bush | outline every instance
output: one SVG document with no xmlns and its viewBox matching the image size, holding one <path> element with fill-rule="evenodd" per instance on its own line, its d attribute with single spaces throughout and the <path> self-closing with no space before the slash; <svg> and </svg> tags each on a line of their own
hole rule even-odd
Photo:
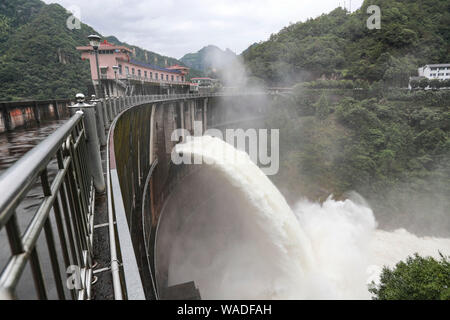
<svg viewBox="0 0 450 320">
<path fill-rule="evenodd" d="M 304 87 L 311 89 L 352 89 L 356 88 L 367 87 L 367 86 L 366 82 L 362 81 L 342 80 L 316 80 L 318 81 L 313 81 L 304 83 Z"/>
<path fill-rule="evenodd" d="M 429 82 L 429 84 L 431 88 L 431 89 L 436 90 L 440 88 L 441 86 L 441 81 L 438 79 L 431 79 Z"/>
<path fill-rule="evenodd" d="M 422 79 L 419 82 L 419 87 L 422 89 L 426 89 L 429 85 L 430 84 L 428 79 L 426 78 Z"/>
<path fill-rule="evenodd" d="M 369 290 L 373 295 L 374 300 L 450 300 L 450 262 L 447 257 L 441 255 L 441 260 L 436 260 L 431 257 L 424 258 L 416 254 L 412 257 L 408 257 L 406 262 L 400 262 L 391 270 L 385 266 L 380 277 L 380 282 L 377 286 L 373 281 L 369 286 Z"/>
</svg>

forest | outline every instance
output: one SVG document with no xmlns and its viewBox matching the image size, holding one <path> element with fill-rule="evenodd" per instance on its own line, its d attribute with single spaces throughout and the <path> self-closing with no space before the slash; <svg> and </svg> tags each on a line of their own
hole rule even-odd
<svg viewBox="0 0 450 320">
<path fill-rule="evenodd" d="M 76 47 L 88 44 L 87 36 L 94 33 L 100 34 L 88 25 L 81 23 L 81 29 L 70 30 L 66 25 L 67 19 L 72 15 L 58 4 L 47 5 L 39 0 L 9 0 L 0 2 L 0 101 L 65 98 L 72 97 L 79 92 L 86 92 L 90 82 L 89 62 L 81 60 L 81 56 Z M 166 63 L 171 64 L 183 64 L 179 61 L 135 46 L 129 46 L 136 49 L 136 59 L 146 61 L 146 53 L 150 63 L 163 67 Z M 128 45 L 113 37 L 102 37 L 114 43 Z M 201 75 L 199 71 L 192 70 L 191 75 Z"/>
<path fill-rule="evenodd" d="M 268 40 L 253 44 L 242 55 L 251 76 L 264 80 L 267 85 L 284 85 L 288 86 L 304 81 L 310 81 L 320 79 L 337 79 L 364 80 L 371 83 L 380 81 L 392 87 L 407 87 L 410 76 L 417 76 L 417 68 L 426 64 L 450 62 L 450 2 L 446 0 L 366 0 L 360 9 L 351 13 L 340 7 L 327 14 L 306 21 L 289 25 L 276 34 L 272 34 Z M 381 29 L 367 29 L 367 21 L 370 16 L 367 12 L 368 5 L 379 5 L 381 12 Z"/>
<path fill-rule="evenodd" d="M 356 191 L 368 201 L 382 227 L 389 229 L 403 227 L 419 234 L 447 235 L 450 228 L 448 217 L 450 187 L 448 183 L 450 176 L 450 112 L 448 103 L 450 96 L 449 90 L 435 91 L 384 90 L 376 85 L 364 90 L 352 89 L 311 89 L 302 84 L 295 86 L 292 96 L 276 97 L 266 125 L 271 128 L 280 128 L 280 172 L 272 179 L 293 205 L 301 196 L 321 202 L 331 195 L 338 199 L 346 198 L 349 191 Z"/>
</svg>

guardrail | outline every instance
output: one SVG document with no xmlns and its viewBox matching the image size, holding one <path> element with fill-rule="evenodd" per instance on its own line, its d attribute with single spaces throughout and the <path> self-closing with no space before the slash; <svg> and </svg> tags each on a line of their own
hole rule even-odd
<svg viewBox="0 0 450 320">
<path fill-rule="evenodd" d="M 189 85 L 190 83 L 191 82 L 176 80 L 167 80 L 150 78 L 136 75 L 129 74 L 124 77 L 119 78 L 119 80 L 134 80 L 152 83 L 159 84 L 165 84 L 184 85 Z"/>
<path fill-rule="evenodd" d="M 111 266 L 115 299 L 145 298 L 128 226 L 125 206 L 129 207 L 134 193 L 147 189 L 145 180 L 149 181 L 158 161 L 151 158 L 151 151 L 138 147 L 139 143 L 146 146 L 150 144 L 149 137 L 139 136 L 128 136 L 130 145 L 129 154 L 138 159 L 142 165 L 136 168 L 128 164 L 129 174 L 138 176 L 142 184 L 135 186 L 136 180 L 129 182 L 130 193 L 125 200 L 120 187 L 118 174 L 114 172 L 117 160 L 112 147 L 117 120 L 129 109 L 138 106 L 144 106 L 139 110 L 146 112 L 147 118 L 141 117 L 135 125 L 142 129 L 134 132 L 145 132 L 151 108 L 145 108 L 145 104 L 185 99 L 238 95 L 243 93 L 233 93 L 185 94 L 112 97 L 100 100 L 91 99 L 91 104 L 84 103 L 84 96 L 78 99 L 78 103 L 70 107 L 73 111 L 79 109 L 67 122 L 24 156 L 0 176 L 0 231 L 6 228 L 11 254 L 6 265 L 0 272 L 0 299 L 16 299 L 16 289 L 24 271 L 26 264 L 30 263 L 38 299 L 48 299 L 48 292 L 45 282 L 36 245 L 38 238 L 44 233 L 48 249 L 48 258 L 52 267 L 54 283 L 59 299 L 90 299 L 93 262 L 92 258 L 94 202 L 96 192 L 103 192 L 105 188 L 100 156 L 100 146 L 108 143 L 107 176 L 106 182 L 108 206 Z M 20 206 L 30 190 L 37 183 L 41 185 L 43 194 L 40 204 L 23 234 L 19 228 L 17 216 L 20 211 Z M 67 288 L 63 279 L 67 270 L 73 270 L 74 286 Z M 50 183 L 48 166 L 54 161 L 57 165 L 56 176 Z M 109 128 L 108 140 L 103 132 Z M 54 228 L 59 236 L 55 242 Z M 64 266 L 66 270 L 61 270 L 60 265 Z"/>
<path fill-rule="evenodd" d="M 107 166 L 108 204 L 110 245 L 111 253 L 111 267 L 115 299 L 159 299 L 155 279 L 153 279 L 153 264 L 147 253 L 149 242 L 147 237 L 138 247 L 133 241 L 136 234 L 144 236 L 150 233 L 143 230 L 145 216 L 141 214 L 141 209 L 148 208 L 149 202 L 149 196 L 144 195 L 149 192 L 149 183 L 158 165 L 158 159 L 154 158 L 150 146 L 155 135 L 151 119 L 155 108 L 149 106 L 154 103 L 219 96 L 219 94 L 200 95 L 196 94 L 175 94 L 173 95 L 162 95 L 125 97 L 125 105 L 120 114 L 111 125 L 108 136 Z M 146 229 L 152 226 L 148 223 Z"/>
<path fill-rule="evenodd" d="M 16 288 L 28 261 L 30 264 L 38 299 L 48 299 L 48 294 L 36 244 L 40 235 L 44 232 L 58 298 L 64 300 L 68 289 L 73 299 L 89 299 L 92 273 L 92 241 L 94 200 L 95 190 L 87 168 L 86 132 L 83 122 L 83 113 L 79 112 L 57 130 L 19 160 L 0 176 L 0 230 L 6 228 L 11 254 L 9 260 L 0 275 L 0 296 L 4 298 L 16 298 Z M 42 187 L 43 197 L 38 208 L 23 234 L 19 228 L 17 215 L 19 206 L 35 183 L 39 183 Z M 72 266 L 76 266 L 74 277 L 74 287 L 67 289 L 63 274 Z M 50 183 L 48 166 L 54 158 L 58 164 L 55 179 Z M 58 237 L 58 248 L 55 241 L 53 219 L 55 220 Z M 62 259 L 66 270 L 60 270 L 60 259 Z"/>
<path fill-rule="evenodd" d="M 17 127 L 21 127 L 33 121 L 39 124 L 42 120 L 51 119 L 58 119 L 66 117 L 69 115 L 67 107 L 74 103 L 73 99 L 58 99 L 56 100 L 47 100 L 25 101 L 4 102 L 0 102 L 0 132 L 11 131 Z"/>
</svg>

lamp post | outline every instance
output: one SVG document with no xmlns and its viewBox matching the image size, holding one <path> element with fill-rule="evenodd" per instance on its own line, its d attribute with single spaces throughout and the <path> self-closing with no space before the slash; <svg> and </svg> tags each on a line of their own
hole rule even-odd
<svg viewBox="0 0 450 320">
<path fill-rule="evenodd" d="M 101 98 L 104 98 L 104 96 L 101 79 L 99 64 L 98 59 L 98 51 L 100 44 L 100 42 L 101 38 L 97 35 L 93 34 L 93 35 L 88 36 L 89 42 L 90 44 L 93 48 L 95 54 L 98 82 L 98 91 L 97 96 Z"/>
</svg>

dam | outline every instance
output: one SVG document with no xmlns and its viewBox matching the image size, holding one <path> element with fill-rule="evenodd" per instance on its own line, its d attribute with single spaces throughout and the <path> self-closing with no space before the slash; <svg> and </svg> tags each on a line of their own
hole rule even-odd
<svg viewBox="0 0 450 320">
<path fill-rule="evenodd" d="M 133 60 L 133 50 L 98 39 L 94 34 L 91 46 L 78 47 L 83 59 L 90 60 L 92 83 L 87 95 L 77 94 L 75 98 L 60 100 L 1 102 L 0 107 L 0 131 L 7 139 L 36 125 L 40 142 L 32 141 L 11 147 L 23 153 L 1 158 L 0 196 L 0 299 L 146 300 L 251 299 L 370 299 L 368 284 L 378 281 L 383 266 L 391 266 L 417 252 L 434 257 L 450 251 L 450 239 L 418 237 L 403 229 L 387 231 L 379 230 L 371 207 L 356 193 L 337 201 L 331 195 L 318 204 L 299 197 L 297 205 L 290 205 L 269 177 L 279 166 L 278 128 L 271 128 L 265 118 L 270 114 L 284 112 L 283 107 L 272 102 L 282 97 L 290 99 L 293 88 L 206 88 L 187 81 L 188 68 L 178 65 L 162 67 Z M 233 135 L 228 139 L 229 130 L 240 133 L 242 139 Z M 303 137 L 292 136 L 297 143 Z"/>
<path fill-rule="evenodd" d="M 96 100 L 89 104 L 81 98 L 69 107 L 72 116 L 53 133 L 5 171 L 1 176 L 1 226 L 11 247 L 11 256 L 2 260 L 4 267 L 0 282 L 2 297 L 16 297 L 16 289 L 26 264 L 30 262 L 32 278 L 39 298 L 48 298 L 47 290 L 61 298 L 91 299 L 97 286 L 103 291 L 100 296 L 121 299 L 157 298 L 168 289 L 167 276 L 161 275 L 157 287 L 154 250 L 158 224 L 173 192 L 195 168 L 171 164 L 171 152 L 177 141 L 170 140 L 173 130 L 182 129 L 194 134 L 194 124 L 201 124 L 201 133 L 208 128 L 227 128 L 261 125 L 269 97 L 261 92 L 229 95 L 216 94 L 202 95 L 177 94 L 169 95 L 135 96 Z M 34 212 L 29 212 L 21 204 L 36 183 L 41 185 L 42 194 Z M 64 279 L 73 266 L 81 266 L 74 286 L 68 293 Z M 45 235 L 49 251 L 42 253 L 35 248 L 41 233 Z M 28 224 L 19 226 L 17 215 L 24 214 L 32 215 Z M 53 276 L 45 275 L 41 265 L 51 266 Z M 54 174 L 49 175 L 51 164 L 56 166 Z M 202 199 L 191 199 L 191 206 Z M 91 287 L 93 278 L 100 283 Z M 54 282 L 46 285 L 46 281 Z"/>
<path fill-rule="evenodd" d="M 337 201 L 330 198 L 322 204 L 301 201 L 292 209 L 270 180 L 250 158 L 246 150 L 240 150 L 216 137 L 194 135 L 214 128 L 220 131 L 236 128 L 265 128 L 264 117 L 275 95 L 256 93 L 193 95 L 186 94 L 125 97 L 87 101 L 80 95 L 68 112 L 73 115 L 51 134 L 3 172 L 0 178 L 0 222 L 2 243 L 9 243 L 9 252 L 1 251 L 0 298 L 5 299 L 216 299 L 369 299 L 367 281 L 376 280 L 383 265 L 390 265 L 416 252 L 432 256 L 450 247 L 450 239 L 420 238 L 403 230 L 392 232 L 378 230 L 371 209 L 358 198 Z M 203 160 L 200 164 L 173 164 L 173 153 Z M 173 131 L 180 128 L 186 135 L 173 140 Z"/>
</svg>

